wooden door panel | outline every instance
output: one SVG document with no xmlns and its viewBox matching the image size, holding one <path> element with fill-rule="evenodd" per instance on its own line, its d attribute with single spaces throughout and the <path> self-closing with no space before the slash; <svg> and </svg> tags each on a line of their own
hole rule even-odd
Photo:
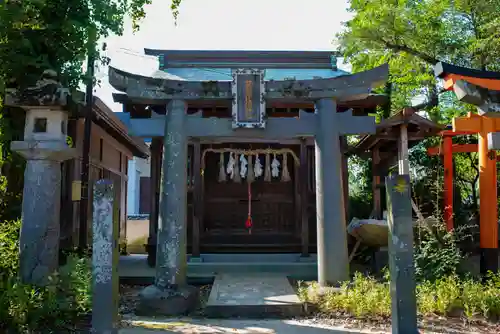
<svg viewBox="0 0 500 334">
<path fill-rule="evenodd" d="M 203 233 L 207 235 L 232 236 L 248 234 L 245 224 L 248 214 L 248 184 L 244 178 L 240 183 L 236 183 L 227 177 L 223 182 L 219 182 L 219 175 L 220 167 L 219 162 L 220 154 L 207 154 L 205 158 L 204 183 L 204 206 Z M 293 165 L 293 159 L 288 157 L 288 168 L 291 178 L 290 182 L 281 182 L 281 175 L 269 182 L 263 181 L 263 176 L 251 183 L 252 206 L 251 211 L 253 221 L 252 234 L 255 238 L 260 235 L 297 235 L 295 212 L 295 169 Z M 248 145 L 239 145 L 243 149 L 249 149 Z M 265 159 L 262 154 L 260 158 L 263 164 Z M 226 154 L 224 161 L 226 165 L 228 158 Z"/>
</svg>

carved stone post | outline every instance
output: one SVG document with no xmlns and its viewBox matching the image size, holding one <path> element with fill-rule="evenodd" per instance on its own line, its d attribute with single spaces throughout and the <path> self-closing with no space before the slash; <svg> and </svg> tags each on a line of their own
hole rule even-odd
<svg viewBox="0 0 500 334">
<path fill-rule="evenodd" d="M 334 285 L 349 279 L 349 269 L 347 243 L 346 228 L 341 172 L 341 156 L 336 108 L 336 102 L 332 99 L 321 99 L 316 103 L 317 131 L 316 135 L 315 152 L 316 195 L 317 217 L 317 242 L 318 264 L 318 281 L 321 286 Z"/>
<path fill-rule="evenodd" d="M 41 285 L 45 284 L 48 276 L 58 269 L 58 262 L 60 225 L 61 162 L 75 156 L 75 151 L 66 144 L 67 112 L 58 106 L 26 107 L 26 119 L 24 137 L 24 141 L 16 141 L 11 143 L 11 149 L 17 152 L 27 159 L 24 177 L 24 185 L 22 207 L 22 224 L 20 238 L 20 276 L 23 282 Z"/>
<path fill-rule="evenodd" d="M 186 115 L 186 102 L 179 100 L 174 100 L 169 103 L 165 120 L 165 127 L 162 181 L 160 200 L 160 213 L 158 230 L 156 272 L 155 285 L 145 288 L 141 294 L 140 313 L 158 314 L 167 315 L 183 314 L 195 306 L 197 299 L 196 293 L 197 289 L 186 284 L 187 257 L 186 243 L 187 239 L 186 227 L 187 215 L 187 138 L 184 132 L 184 123 Z"/>
<path fill-rule="evenodd" d="M 93 252 L 92 261 L 93 293 L 92 320 L 92 333 L 113 334 L 118 333 L 118 324 L 119 284 L 117 270 L 119 254 L 118 247 L 118 225 L 113 218 L 113 214 L 117 203 L 114 203 L 114 192 L 112 180 L 99 180 L 94 184 L 93 195 Z"/>
<path fill-rule="evenodd" d="M 410 192 L 410 179 L 408 175 L 398 175 L 386 178 L 387 204 L 388 214 L 389 236 L 389 264 L 391 280 L 392 324 L 392 333 L 399 334 L 409 334 L 418 333 L 417 322 L 417 311 L 415 289 L 415 276 L 413 262 L 413 231 L 412 210 Z"/>
</svg>

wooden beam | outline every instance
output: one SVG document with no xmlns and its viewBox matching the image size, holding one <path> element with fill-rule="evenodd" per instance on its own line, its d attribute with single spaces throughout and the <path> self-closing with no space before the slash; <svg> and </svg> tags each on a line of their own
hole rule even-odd
<svg viewBox="0 0 500 334">
<path fill-rule="evenodd" d="M 472 84 L 482 87 L 486 89 L 496 90 L 500 90 L 500 79 L 489 79 L 473 77 L 454 74 L 449 74 L 444 77 L 444 89 L 451 90 L 458 81 L 465 81 Z"/>
<path fill-rule="evenodd" d="M 487 133 L 496 132 L 500 132 L 500 118 L 493 117 L 487 117 L 475 114 L 470 113 L 465 117 L 455 117 L 453 120 L 453 127 L 454 131 L 459 131 L 476 132 L 474 133 L 482 132 Z"/>
<path fill-rule="evenodd" d="M 460 131 L 448 130 L 444 130 L 439 133 L 442 136 L 452 136 L 450 137 L 459 136 L 472 135 L 477 134 L 477 132 L 471 131 Z"/>
<path fill-rule="evenodd" d="M 157 233 L 158 227 L 159 201 L 159 191 L 161 171 L 161 159 L 162 139 L 157 137 L 152 139 L 151 145 L 150 166 L 150 206 L 149 229 L 148 242 L 147 240 L 148 266 L 154 267 L 156 260 Z"/>
<path fill-rule="evenodd" d="M 382 219 L 382 211 L 381 194 L 381 190 L 379 186 L 381 183 L 381 175 L 377 174 L 372 176 L 372 182 L 373 204 L 373 209 L 374 215 L 376 219 Z M 381 161 L 380 156 L 379 147 L 375 146 L 372 151 L 372 168 L 373 170 L 377 169 Z"/>
<path fill-rule="evenodd" d="M 348 144 L 346 136 L 340 136 L 339 141 L 340 139 L 340 146 L 342 154 L 341 157 L 342 161 L 341 162 L 342 182 L 343 190 L 344 202 L 345 218 L 346 223 L 349 218 L 349 177 L 348 162 L 348 158 L 344 152 L 348 149 L 347 148 Z"/>
<path fill-rule="evenodd" d="M 465 153 L 478 152 L 478 144 L 452 144 L 451 149 L 451 153 Z M 443 144 L 441 147 L 429 147 L 427 150 L 427 154 L 430 156 L 441 155 L 445 154 L 444 153 L 445 148 Z M 444 140 L 445 142 L 448 138 L 452 138 L 450 137 L 445 137 Z"/>
<path fill-rule="evenodd" d="M 200 229 L 201 223 L 200 223 L 203 218 L 201 215 L 202 190 L 201 177 L 202 168 L 201 167 L 201 146 L 200 141 L 195 139 L 193 143 L 193 172 L 194 180 L 193 203 L 193 208 L 192 231 L 192 257 L 200 257 Z"/>
</svg>

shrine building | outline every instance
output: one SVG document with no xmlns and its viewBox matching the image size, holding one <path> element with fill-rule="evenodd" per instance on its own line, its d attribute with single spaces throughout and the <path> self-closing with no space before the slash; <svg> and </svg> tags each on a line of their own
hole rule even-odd
<svg viewBox="0 0 500 334">
<path fill-rule="evenodd" d="M 120 92 L 114 94 L 114 100 L 123 104 L 124 118 L 130 135 L 151 139 L 151 164 L 149 193 L 150 223 L 148 245 L 149 262 L 172 276 L 183 275 L 186 261 L 204 261 L 204 253 L 296 254 L 304 259 L 317 253 L 319 283 L 332 283 L 348 279 L 349 267 L 346 225 L 348 198 L 347 136 L 375 133 L 375 118 L 368 115 L 387 102 L 386 96 L 373 93 L 373 89 L 385 85 L 389 68 L 384 65 L 369 71 L 351 74 L 338 69 L 336 56 L 330 51 L 176 51 L 146 49 L 145 54 L 159 57 L 159 72 L 154 76 L 146 77 L 110 67 L 109 79 L 112 86 Z"/>
</svg>

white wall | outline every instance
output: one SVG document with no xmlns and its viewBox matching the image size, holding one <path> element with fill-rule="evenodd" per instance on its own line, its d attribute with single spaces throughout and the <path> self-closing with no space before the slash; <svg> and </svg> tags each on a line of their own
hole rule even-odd
<svg viewBox="0 0 500 334">
<path fill-rule="evenodd" d="M 135 157 L 128 161 L 128 174 L 127 197 L 127 215 L 135 215 L 139 214 L 140 192 L 140 177 L 150 177 L 150 158 L 146 159 Z M 146 143 L 148 145 L 150 144 Z"/>
</svg>

